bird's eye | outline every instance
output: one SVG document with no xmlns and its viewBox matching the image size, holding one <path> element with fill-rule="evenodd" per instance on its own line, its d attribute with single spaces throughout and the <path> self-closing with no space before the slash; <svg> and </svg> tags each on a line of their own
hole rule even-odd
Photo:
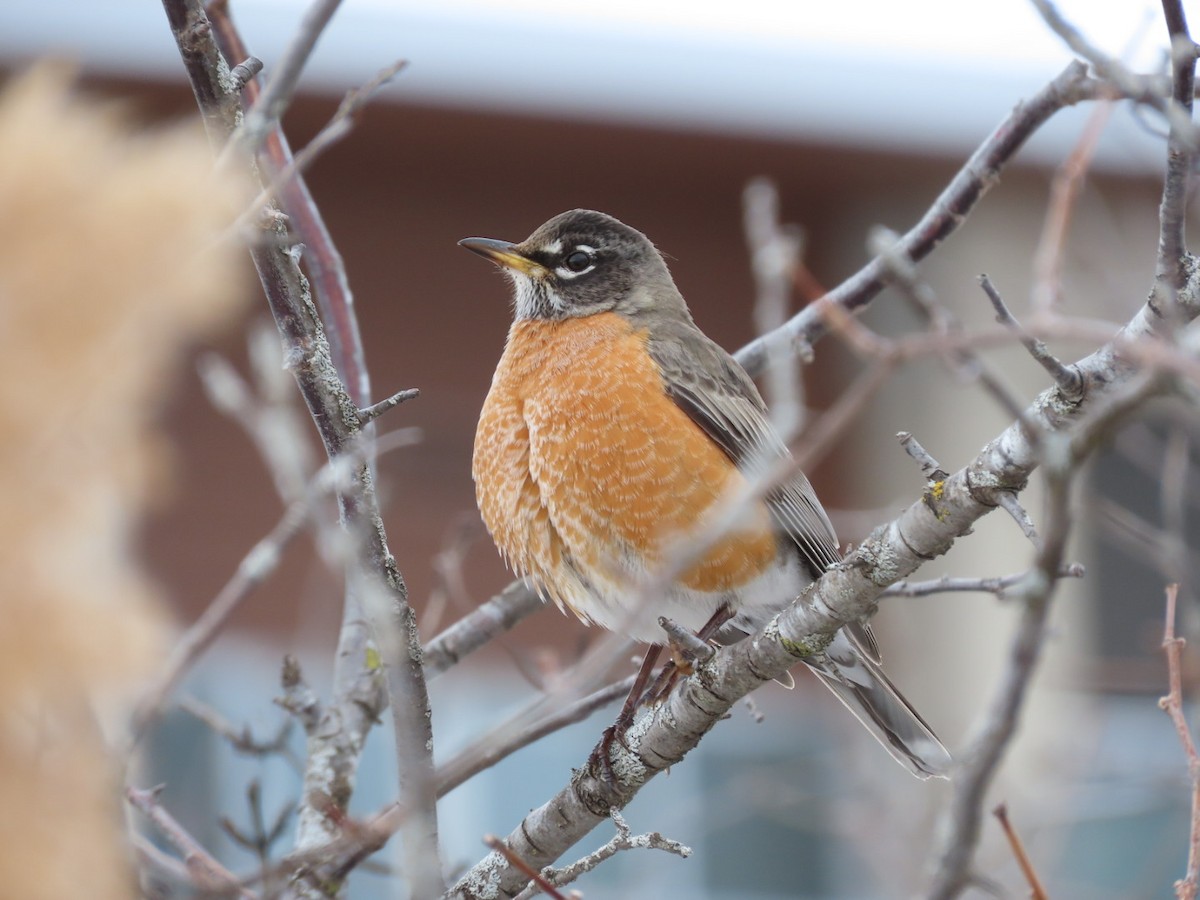
<svg viewBox="0 0 1200 900">
<path fill-rule="evenodd" d="M 581 273 L 593 264 L 593 258 L 591 254 L 585 251 L 577 249 L 566 256 L 564 260 L 564 266 L 570 271 L 576 273 Z"/>
</svg>

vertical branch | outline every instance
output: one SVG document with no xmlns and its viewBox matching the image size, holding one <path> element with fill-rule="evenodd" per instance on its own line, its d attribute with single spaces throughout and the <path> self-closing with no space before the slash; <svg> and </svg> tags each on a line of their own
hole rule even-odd
<svg viewBox="0 0 1200 900">
<path fill-rule="evenodd" d="M 803 426 L 804 406 L 803 386 L 800 380 L 799 362 L 788 338 L 781 330 L 787 319 L 792 277 L 800 251 L 801 238 L 796 230 L 781 227 L 779 219 L 779 197 L 775 186 L 763 177 L 751 181 L 743 191 L 744 226 L 756 288 L 754 316 L 757 333 L 765 340 L 766 362 L 763 378 L 773 423 L 785 442 L 790 442 Z"/>
<path fill-rule="evenodd" d="M 1183 712 L 1181 654 L 1185 641 L 1175 636 L 1175 625 L 1178 584 L 1170 584 L 1166 590 L 1166 608 L 1163 645 L 1168 665 L 1169 693 L 1159 700 L 1159 705 L 1170 717 L 1187 758 L 1189 777 L 1191 784 L 1191 821 L 1187 870 L 1184 878 L 1176 882 L 1174 887 L 1178 900 L 1195 900 L 1200 886 L 1200 758 L 1191 735 L 1189 726 Z"/>
<path fill-rule="evenodd" d="M 285 364 L 297 382 L 331 461 L 349 457 L 353 479 L 339 491 L 340 518 L 348 536 L 347 601 L 335 670 L 335 696 L 312 740 L 302 810 L 301 836 L 330 834 L 340 818 L 323 810 L 343 813 L 351 795 L 359 752 L 377 715 L 380 673 L 386 681 L 396 739 L 406 876 L 413 896 L 436 896 L 444 889 L 438 849 L 430 709 L 414 615 L 408 601 L 405 583 L 387 544 L 370 466 L 357 458 L 356 447 L 363 431 L 358 409 L 339 378 L 294 248 L 287 249 L 287 236 L 277 216 L 266 218 L 272 233 L 252 247 L 252 258 L 284 344 Z M 226 144 L 236 121 L 236 86 L 220 56 L 200 0 L 162 0 L 215 146 Z M 371 647 L 371 636 L 385 637 L 383 666 Z M 354 604 L 377 597 L 385 598 L 383 603 Z"/>
<path fill-rule="evenodd" d="M 1163 0 L 1163 7 L 1171 43 L 1172 100 L 1185 114 L 1182 122 L 1179 116 L 1169 117 L 1170 124 L 1166 172 L 1160 206 L 1160 233 L 1157 258 L 1155 291 L 1159 312 L 1174 308 L 1175 299 L 1187 280 L 1185 265 L 1186 250 L 1185 233 L 1188 181 L 1195 154 L 1194 134 L 1185 132 L 1185 126 L 1191 124 L 1195 83 L 1196 46 L 1189 34 L 1185 15 L 1180 0 Z"/>
<path fill-rule="evenodd" d="M 1009 595 L 1023 602 L 1017 629 L 1009 648 L 1008 659 L 1000 687 L 978 723 L 960 769 L 954 777 L 955 794 L 939 825 L 940 843 L 928 897 L 945 900 L 958 896 L 970 880 L 973 856 L 980 837 L 985 795 L 1015 734 L 1031 679 L 1039 660 L 1050 605 L 1072 525 L 1069 507 L 1070 480 L 1079 472 L 1080 464 L 1121 421 L 1135 412 L 1158 387 L 1158 378 L 1141 375 L 1132 380 L 1123 392 L 1098 409 L 1070 435 L 1046 434 L 1041 446 L 1046 486 L 1046 516 L 1042 543 L 1030 572 Z"/>
<path fill-rule="evenodd" d="M 304 67 L 312 53 L 319 38 L 342 0 L 315 0 L 306 12 L 279 62 L 253 106 L 247 114 L 239 131 L 238 141 L 248 153 L 256 154 L 266 136 L 281 119 L 295 91 Z"/>
<path fill-rule="evenodd" d="M 1000 687 L 976 727 L 963 758 L 962 768 L 954 775 L 954 796 L 938 827 L 942 844 L 928 897 L 943 900 L 956 897 L 969 882 L 974 853 L 980 837 L 985 797 L 1016 730 L 1031 678 L 1039 661 L 1051 597 L 1057 582 L 1055 576 L 1062 562 L 1070 523 L 1067 511 L 1069 468 L 1062 440 L 1056 438 L 1057 460 L 1046 452 L 1047 512 L 1044 541 L 1033 570 L 1010 595 L 1023 601 L 1019 621 L 1008 651 L 1008 658 Z"/>
<path fill-rule="evenodd" d="M 370 404 L 371 388 L 359 327 L 354 310 L 353 296 L 346 273 L 344 263 L 301 172 L 295 170 L 278 188 L 279 201 L 306 249 L 305 260 L 330 345 L 331 355 L 356 404 L 362 409 Z M 226 60 L 247 59 L 249 53 L 229 14 L 227 0 L 212 0 L 208 8 L 217 42 Z M 258 158 L 272 182 L 291 166 L 293 159 L 291 148 L 281 128 L 273 127 L 267 135 Z M 246 102 L 253 103 L 261 91 L 257 82 L 251 79 L 242 89 Z"/>
</svg>

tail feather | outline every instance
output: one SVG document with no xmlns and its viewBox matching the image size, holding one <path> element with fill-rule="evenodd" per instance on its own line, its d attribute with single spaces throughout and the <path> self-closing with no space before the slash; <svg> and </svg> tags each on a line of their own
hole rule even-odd
<svg viewBox="0 0 1200 900">
<path fill-rule="evenodd" d="M 859 650 L 849 638 L 840 632 L 822 655 L 806 659 L 806 663 L 820 679 L 896 760 L 922 779 L 933 777 L 947 778 L 953 762 L 949 753 L 928 725 L 885 675 L 879 665 Z"/>
</svg>

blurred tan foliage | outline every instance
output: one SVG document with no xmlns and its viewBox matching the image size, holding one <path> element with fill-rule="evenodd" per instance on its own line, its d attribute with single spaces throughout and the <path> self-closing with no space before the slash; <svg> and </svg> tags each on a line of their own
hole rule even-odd
<svg viewBox="0 0 1200 900">
<path fill-rule="evenodd" d="M 104 734 L 120 734 L 120 715 L 136 687 L 162 660 L 166 635 L 164 610 L 135 556 L 132 538 L 139 514 L 164 483 L 153 419 L 187 344 L 231 319 L 246 295 L 241 249 L 217 238 L 247 193 L 238 185 L 212 176 L 212 152 L 196 127 L 139 133 L 118 106 L 74 95 L 69 70 L 43 65 L 11 81 L 0 98 L 0 498 L 0 570 L 5 574 L 0 602 L 0 798 L 0 883 L 6 896 L 28 898 L 125 898 L 132 894 L 122 830 L 119 769 Z"/>
</svg>

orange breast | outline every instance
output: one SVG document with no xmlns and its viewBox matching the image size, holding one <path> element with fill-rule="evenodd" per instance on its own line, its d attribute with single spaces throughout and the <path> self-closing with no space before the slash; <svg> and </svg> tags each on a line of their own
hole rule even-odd
<svg viewBox="0 0 1200 900">
<path fill-rule="evenodd" d="M 514 324 L 482 412 L 475 440 L 473 472 L 481 515 L 502 553 L 516 571 L 533 576 L 553 599 L 588 617 L 588 591 L 615 589 L 632 574 L 656 569 L 672 540 L 693 530 L 724 493 L 743 484 L 742 476 L 704 432 L 665 394 L 660 372 L 645 349 L 646 336 L 614 313 L 556 322 L 523 320 Z M 775 559 L 777 548 L 766 507 L 759 504 L 746 524 L 724 538 L 678 580 L 685 588 L 708 593 L 732 590 L 761 574 Z"/>
</svg>

